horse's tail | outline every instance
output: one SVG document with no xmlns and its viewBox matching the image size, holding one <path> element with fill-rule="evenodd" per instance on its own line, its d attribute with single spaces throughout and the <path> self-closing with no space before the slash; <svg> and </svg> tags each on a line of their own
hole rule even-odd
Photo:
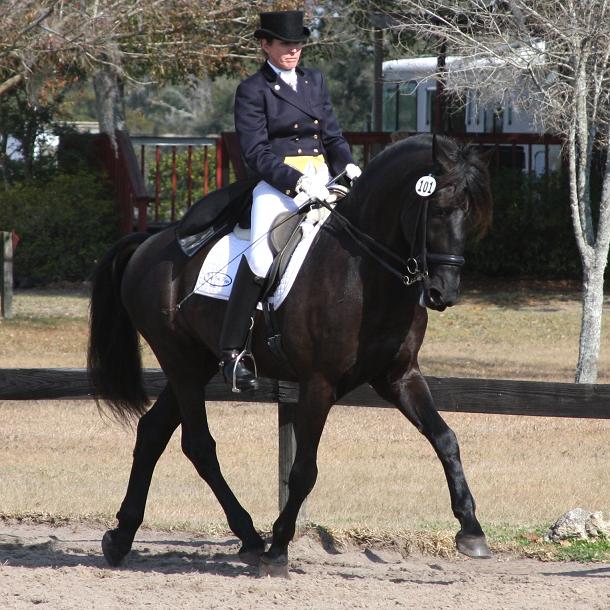
<svg viewBox="0 0 610 610">
<path fill-rule="evenodd" d="M 141 233 L 128 235 L 117 242 L 100 261 L 94 273 L 90 306 L 90 330 L 87 359 L 87 369 L 95 400 L 100 408 L 100 400 L 108 406 L 113 414 L 121 421 L 128 421 L 134 416 L 139 416 L 144 413 L 149 402 L 143 383 L 141 358 L 138 334 L 121 299 L 121 282 L 125 268 L 134 252 L 149 235 Z"/>
</svg>

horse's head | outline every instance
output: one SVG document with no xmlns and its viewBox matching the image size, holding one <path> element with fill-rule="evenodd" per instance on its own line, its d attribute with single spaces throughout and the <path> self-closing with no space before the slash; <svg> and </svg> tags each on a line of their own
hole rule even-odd
<svg viewBox="0 0 610 610">
<path fill-rule="evenodd" d="M 423 277 L 423 290 L 421 303 L 430 308 L 441 311 L 456 303 L 459 293 L 461 269 L 465 262 L 463 256 L 467 234 L 475 228 L 482 235 L 491 223 L 491 198 L 487 162 L 472 147 L 461 145 L 448 138 L 437 136 L 434 145 L 432 136 L 419 136 L 414 139 L 422 152 L 421 144 L 425 144 L 424 151 L 415 157 L 419 162 L 410 173 L 401 215 L 401 231 L 409 246 L 411 257 L 417 260 L 417 266 Z M 418 178 L 429 173 L 434 175 L 437 182 L 435 191 L 428 197 L 418 195 L 415 188 Z"/>
<path fill-rule="evenodd" d="M 481 157 L 474 148 L 459 144 L 451 138 L 426 134 L 407 138 L 386 149 L 370 162 L 346 199 L 336 208 L 367 235 L 360 240 L 362 248 L 374 259 L 409 286 L 422 280 L 423 290 L 421 303 L 427 307 L 441 311 L 455 303 L 458 297 L 463 254 L 468 231 L 474 229 L 483 235 L 491 221 L 491 198 L 487 160 Z M 419 179 L 434 175 L 437 188 L 432 192 L 416 188 Z M 357 230 L 351 230 L 350 235 L 357 240 Z"/>
<path fill-rule="evenodd" d="M 455 303 L 459 295 L 461 268 L 465 263 L 463 256 L 468 231 L 476 230 L 481 236 L 490 225 L 492 207 L 487 160 L 481 157 L 473 147 L 457 144 L 454 140 L 437 136 L 434 151 L 437 163 L 437 189 L 426 201 L 419 204 L 424 206 L 421 223 L 425 220 L 425 226 L 419 229 L 426 234 L 424 251 L 420 255 L 427 274 L 424 280 L 423 303 L 429 308 L 441 311 Z"/>
</svg>

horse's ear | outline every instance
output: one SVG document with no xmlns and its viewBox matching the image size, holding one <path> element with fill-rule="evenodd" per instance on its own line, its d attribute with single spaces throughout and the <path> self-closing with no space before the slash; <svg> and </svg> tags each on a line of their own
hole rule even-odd
<svg viewBox="0 0 610 610">
<path fill-rule="evenodd" d="M 484 164 L 489 165 L 495 153 L 495 148 L 483 148 L 479 149 L 478 154 L 479 158 Z"/>
</svg>

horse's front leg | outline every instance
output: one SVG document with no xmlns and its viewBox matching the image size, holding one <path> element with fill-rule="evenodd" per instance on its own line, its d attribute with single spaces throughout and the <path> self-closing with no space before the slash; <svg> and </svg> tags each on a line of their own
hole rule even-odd
<svg viewBox="0 0 610 610">
<path fill-rule="evenodd" d="M 296 448 L 295 460 L 290 473 L 288 485 L 289 493 L 287 503 L 274 524 L 272 543 L 268 551 L 260 557 L 260 576 L 288 576 L 288 546 L 294 535 L 298 514 L 303 502 L 314 486 L 317 478 L 317 453 L 321 435 L 332 403 L 333 389 L 324 379 L 301 383 L 295 428 Z"/>
<path fill-rule="evenodd" d="M 467 484 L 461 461 L 459 448 L 456 436 L 437 411 L 426 381 L 418 368 L 411 368 L 400 379 L 392 381 L 386 378 L 377 379 L 371 384 L 381 397 L 397 406 L 400 411 L 405 415 L 430 442 L 442 463 L 449 489 L 453 513 L 462 527 L 456 537 L 457 550 L 470 557 L 485 558 L 492 556 L 484 534 L 475 514 L 475 502 Z"/>
</svg>

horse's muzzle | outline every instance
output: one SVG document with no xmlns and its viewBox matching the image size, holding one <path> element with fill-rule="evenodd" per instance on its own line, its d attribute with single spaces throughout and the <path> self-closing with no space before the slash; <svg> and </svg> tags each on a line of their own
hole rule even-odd
<svg viewBox="0 0 610 610">
<path fill-rule="evenodd" d="M 437 311 L 443 311 L 448 307 L 453 306 L 457 301 L 459 294 L 459 285 L 460 271 L 465 262 L 464 256 L 450 254 L 428 253 L 426 259 L 427 264 L 430 269 L 430 275 L 425 284 L 420 304 Z"/>
</svg>

